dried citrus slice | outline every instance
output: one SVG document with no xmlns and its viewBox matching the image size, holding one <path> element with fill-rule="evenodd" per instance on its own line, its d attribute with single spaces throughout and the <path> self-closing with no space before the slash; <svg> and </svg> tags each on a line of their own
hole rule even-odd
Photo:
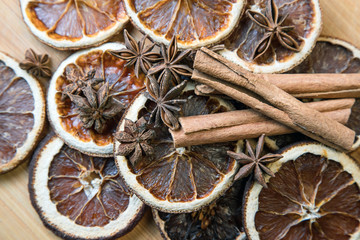
<svg viewBox="0 0 360 240">
<path fill-rule="evenodd" d="M 27 158 L 35 147 L 41 136 L 45 123 L 45 98 L 40 84 L 31 76 L 19 67 L 18 62 L 6 55 L 0 52 L 0 141 L 0 174 L 12 170 Z"/>
<path fill-rule="evenodd" d="M 126 10 L 133 23 L 142 31 L 156 41 L 162 43 L 168 44 L 173 36 L 177 36 L 179 48 L 194 48 L 203 46 L 218 42 L 229 35 L 238 22 L 246 3 L 244 0 L 231 0 L 227 1 L 221 0 L 192 0 L 184 1 L 178 0 L 174 1 L 166 0 L 147 0 L 143 1 L 135 0 L 124 0 Z"/>
<path fill-rule="evenodd" d="M 338 39 L 326 37 L 320 37 L 315 47 L 312 52 L 302 63 L 287 73 L 360 73 L 360 50 L 346 42 Z M 266 142 L 271 149 L 276 150 L 297 141 L 308 139 L 308 138 L 298 133 L 286 135 L 267 137 Z M 347 126 L 354 130 L 358 136 L 360 135 L 360 101 L 358 98 L 355 104 L 352 108 L 352 111 Z M 360 146 L 359 137 L 357 137 L 357 140 L 353 147 L 354 149 Z"/>
<path fill-rule="evenodd" d="M 120 145 L 116 140 L 114 144 L 114 152 L 117 166 L 126 183 L 140 199 L 149 205 L 161 211 L 168 212 L 190 212 L 200 208 L 210 203 L 220 197 L 231 185 L 238 166 L 236 161 L 227 156 L 226 152 L 227 150 L 236 148 L 235 143 L 214 144 L 208 145 L 193 146 L 185 148 L 174 148 L 172 139 L 170 134 L 166 128 L 155 128 L 156 137 L 149 142 L 154 150 L 154 154 L 150 156 L 142 156 L 133 166 L 127 158 L 117 153 Z M 230 110 L 227 106 L 222 104 L 218 99 L 212 98 L 195 96 L 191 90 L 191 93 L 182 95 L 188 100 L 182 107 L 180 115 L 186 116 Z M 118 131 L 124 131 L 125 119 L 135 121 L 141 117 L 150 118 L 150 112 L 155 106 L 146 98 L 143 92 L 133 102 L 129 107 L 118 127 Z"/>
<path fill-rule="evenodd" d="M 292 1 L 284 0 L 249 0 L 246 12 L 231 35 L 225 42 L 225 50 L 221 52 L 223 56 L 233 61 L 248 70 L 257 73 L 276 73 L 287 71 L 302 62 L 312 50 L 321 31 L 321 12 L 318 0 L 296 0 Z"/>
<path fill-rule="evenodd" d="M 33 34 L 41 41 L 49 45 L 58 49 L 76 49 L 88 47 L 101 44 L 115 34 L 127 23 L 128 19 L 123 4 L 123 0 L 92 0 L 88 1 L 82 0 L 20 0 L 22 14 L 25 22 Z"/>
<path fill-rule="evenodd" d="M 98 156 L 111 156 L 113 151 L 113 139 L 112 135 L 116 127 L 116 123 L 120 120 L 122 113 L 118 114 L 113 118 L 106 121 L 107 127 L 104 131 L 100 133 L 95 130 L 93 126 L 86 128 L 82 119 L 78 113 L 75 105 L 69 97 L 64 96 L 63 92 L 67 90 L 73 90 L 73 94 L 77 94 L 77 90 L 81 89 L 82 82 L 78 83 L 78 77 L 95 70 L 94 78 L 89 80 L 103 80 L 102 83 L 109 83 L 109 91 L 114 100 L 127 106 L 140 90 L 144 88 L 145 75 L 141 75 L 136 79 L 133 67 L 125 67 L 126 61 L 117 58 L 110 54 L 110 51 L 125 48 L 125 46 L 119 43 L 108 43 L 99 47 L 78 52 L 72 55 L 62 62 L 57 70 L 53 75 L 50 84 L 47 98 L 49 119 L 56 133 L 70 146 L 77 149 L 82 152 Z"/>
<path fill-rule="evenodd" d="M 283 158 L 267 167 L 275 173 L 275 177 L 266 177 L 268 186 L 267 190 L 257 183 L 250 186 L 245 198 L 244 213 L 244 223 L 249 239 L 254 240 L 259 239 L 263 240 L 270 239 L 343 239 L 360 239 L 360 171 L 359 164 L 345 154 L 315 143 L 294 145 L 282 152 Z"/>
<path fill-rule="evenodd" d="M 154 219 L 164 239 L 169 240 L 201 240 L 205 239 L 220 240 L 245 240 L 246 236 L 241 221 L 241 217 L 243 186 L 242 182 L 237 181 L 224 195 L 214 203 L 195 212 L 191 213 L 182 213 L 178 214 L 174 213 L 165 213 L 152 209 Z"/>
<path fill-rule="evenodd" d="M 29 189 L 31 202 L 45 225 L 56 234 L 66 239 L 114 239 L 123 235 L 132 230 L 143 216 L 145 206 L 136 196 L 131 194 L 119 175 L 113 158 L 100 158 L 88 156 L 66 146 L 61 139 L 51 134 L 40 144 L 31 162 L 29 180 Z"/>
</svg>

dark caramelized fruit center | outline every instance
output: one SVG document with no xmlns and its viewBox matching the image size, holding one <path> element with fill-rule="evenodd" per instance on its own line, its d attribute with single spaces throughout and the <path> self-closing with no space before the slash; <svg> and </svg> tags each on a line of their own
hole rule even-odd
<svg viewBox="0 0 360 240">
<path fill-rule="evenodd" d="M 243 231 L 240 217 L 241 216 L 242 200 L 242 196 L 244 185 L 238 181 L 215 203 L 201 209 L 201 210 L 191 213 L 177 214 L 158 212 L 160 220 L 164 222 L 164 229 L 171 240 L 201 240 L 205 239 L 210 240 L 232 240 L 237 238 L 241 233 Z"/>
<path fill-rule="evenodd" d="M 259 210 L 256 214 L 255 221 L 256 228 L 260 235 L 260 239 L 341 239 L 350 239 L 351 234 L 355 232 L 359 228 L 360 210 L 360 191 L 359 187 L 350 174 L 344 171 L 343 167 L 337 162 L 322 156 L 307 153 L 302 155 L 295 160 L 284 163 L 274 177 L 270 178 L 268 185 L 268 189 L 262 189 L 259 198 Z"/>
</svg>

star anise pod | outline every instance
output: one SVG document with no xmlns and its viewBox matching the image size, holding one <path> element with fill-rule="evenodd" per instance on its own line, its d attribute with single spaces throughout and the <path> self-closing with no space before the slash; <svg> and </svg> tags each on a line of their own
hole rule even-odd
<svg viewBox="0 0 360 240">
<path fill-rule="evenodd" d="M 273 177 L 275 176 L 272 171 L 263 164 L 271 163 L 277 161 L 282 158 L 282 155 L 276 154 L 272 154 L 270 153 L 260 157 L 260 155 L 263 149 L 265 135 L 263 134 L 259 139 L 257 144 L 255 154 L 250 144 L 246 139 L 246 150 L 249 156 L 243 153 L 237 153 L 230 151 L 227 152 L 229 156 L 233 158 L 241 164 L 243 165 L 238 172 L 235 177 L 235 179 L 245 178 L 253 172 L 255 178 L 263 187 L 267 188 L 267 185 L 264 179 L 263 172 Z"/>
<path fill-rule="evenodd" d="M 40 55 L 36 54 L 33 49 L 27 49 L 25 55 L 25 60 L 20 63 L 20 68 L 26 71 L 35 77 L 49 78 L 52 76 L 52 72 L 49 66 L 50 60 L 48 54 L 44 54 Z"/>
<path fill-rule="evenodd" d="M 273 0 L 269 0 L 265 15 L 259 12 L 252 11 L 250 9 L 246 11 L 248 17 L 256 24 L 262 28 L 266 31 L 263 38 L 262 38 L 257 46 L 256 46 L 251 59 L 255 59 L 263 55 L 269 48 L 274 38 L 276 37 L 280 44 L 284 47 L 288 49 L 296 52 L 300 51 L 300 47 L 294 38 L 286 33 L 294 29 L 294 26 L 282 26 L 284 22 L 288 16 L 288 14 L 279 19 L 279 13 L 278 8 Z"/>
<path fill-rule="evenodd" d="M 106 127 L 107 120 L 114 117 L 124 109 L 124 106 L 119 102 L 112 98 L 109 93 L 109 85 L 107 81 L 106 83 L 101 86 L 97 92 L 89 85 L 83 88 L 83 93 L 85 97 L 78 95 L 69 94 L 70 99 L 76 106 L 76 108 L 84 127 L 89 128 L 94 127 L 95 131 L 99 133 L 103 133 Z"/>
<path fill-rule="evenodd" d="M 126 49 L 122 49 L 118 51 L 111 51 L 110 53 L 116 57 L 127 61 L 125 66 L 127 67 L 132 65 L 136 66 L 134 68 L 136 77 L 139 77 L 141 70 L 145 75 L 151 67 L 153 63 L 162 60 L 162 59 L 159 53 L 153 51 L 151 50 L 155 47 L 155 43 L 145 46 L 146 41 L 149 37 L 147 35 L 143 36 L 142 40 L 138 42 L 129 34 L 127 30 L 124 30 L 124 36 Z"/>
<path fill-rule="evenodd" d="M 82 91 L 82 89 L 89 85 L 93 87 L 94 86 L 105 80 L 101 78 L 95 78 L 96 69 L 88 70 L 84 75 L 79 69 L 75 68 L 66 68 L 65 76 L 67 80 L 71 82 L 70 84 L 66 85 L 63 91 L 62 90 L 62 95 L 61 100 L 63 100 L 70 94 L 74 95 L 79 95 Z"/>
<path fill-rule="evenodd" d="M 155 65 L 148 70 L 148 75 L 152 75 L 160 73 L 158 80 L 165 79 L 163 75 L 167 74 L 171 74 L 176 81 L 178 85 L 181 81 L 180 75 L 185 76 L 191 77 L 193 71 L 188 65 L 181 63 L 192 51 L 189 49 L 182 52 L 178 50 L 176 37 L 174 36 L 171 41 L 168 47 L 163 44 L 160 45 L 160 49 L 161 55 L 163 59 L 163 62 Z"/>
<path fill-rule="evenodd" d="M 143 117 L 136 121 L 136 123 L 128 119 L 125 119 L 124 131 L 116 132 L 114 136 L 116 140 L 117 140 L 121 143 L 118 149 L 117 155 L 127 156 L 131 155 L 129 159 L 132 165 L 135 165 L 136 161 L 137 161 L 144 155 L 149 156 L 147 155 L 152 155 L 154 151 L 153 148 L 149 145 L 149 141 L 155 136 L 155 131 L 147 129 L 147 123 L 144 117 Z"/>
<path fill-rule="evenodd" d="M 148 90 L 147 95 L 148 99 L 156 103 L 156 106 L 153 110 L 150 116 L 149 123 L 155 123 L 155 127 L 159 127 L 161 125 L 161 121 L 170 128 L 174 130 L 178 129 L 180 126 L 178 119 L 175 117 L 174 113 L 180 111 L 181 109 L 178 105 L 186 102 L 186 99 L 176 99 L 182 92 L 186 86 L 187 82 L 186 80 L 182 82 L 178 85 L 170 89 L 172 76 L 170 74 L 166 74 L 162 76 L 167 79 L 163 80 L 160 80 L 160 83 L 151 75 L 148 76 L 146 84 Z"/>
</svg>

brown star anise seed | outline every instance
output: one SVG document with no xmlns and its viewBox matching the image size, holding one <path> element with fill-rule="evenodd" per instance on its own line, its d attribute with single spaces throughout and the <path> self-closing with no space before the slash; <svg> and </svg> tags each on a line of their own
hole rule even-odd
<svg viewBox="0 0 360 240">
<path fill-rule="evenodd" d="M 121 143 L 117 151 L 117 155 L 126 156 L 130 155 L 129 162 L 134 166 L 139 159 L 144 155 L 148 156 L 153 154 L 154 149 L 150 146 L 149 141 L 155 137 L 155 131 L 147 129 L 147 123 L 144 117 L 143 117 L 136 121 L 136 123 L 128 119 L 125 119 L 124 131 L 116 132 L 114 136 L 116 140 Z"/>
<path fill-rule="evenodd" d="M 70 99 L 76 106 L 76 108 L 84 127 L 87 128 L 92 128 L 99 133 L 103 133 L 107 126 L 106 127 L 107 120 L 114 117 L 124 109 L 124 106 L 118 102 L 109 95 L 109 86 L 108 82 L 103 84 L 97 92 L 89 85 L 82 89 L 85 97 L 78 95 L 69 94 Z"/>
<path fill-rule="evenodd" d="M 274 38 L 276 37 L 282 46 L 288 49 L 296 52 L 300 51 L 300 46 L 293 37 L 286 33 L 294 29 L 294 26 L 281 26 L 289 15 L 286 15 L 279 20 L 279 13 L 278 8 L 273 0 L 269 0 L 265 15 L 259 12 L 256 12 L 249 9 L 246 11 L 248 17 L 256 24 L 265 30 L 264 37 L 260 41 L 253 52 L 252 59 L 256 59 L 264 54 L 269 48 Z"/>
<path fill-rule="evenodd" d="M 153 43 L 145 47 L 146 40 L 149 39 L 147 35 L 143 36 L 142 40 L 138 42 L 130 35 L 126 29 L 124 31 L 124 37 L 125 41 L 126 49 L 122 49 L 118 51 L 111 51 L 110 53 L 114 56 L 127 61 L 125 66 L 127 67 L 132 65 L 136 66 L 134 68 L 136 77 L 139 77 L 141 71 L 146 75 L 149 69 L 150 69 L 154 62 L 158 62 L 162 59 L 159 53 L 151 51 L 156 45 Z"/>
<path fill-rule="evenodd" d="M 180 76 L 186 76 L 191 77 L 193 71 L 188 65 L 180 63 L 191 53 L 190 49 L 183 51 L 182 52 L 178 50 L 176 37 L 174 36 L 171 41 L 168 47 L 163 44 L 160 45 L 160 49 L 162 58 L 163 58 L 163 62 L 155 65 L 148 70 L 148 75 L 152 75 L 160 73 L 158 80 L 166 79 L 162 76 L 166 74 L 171 74 L 176 81 L 175 85 L 181 82 Z"/>
<path fill-rule="evenodd" d="M 227 152 L 229 156 L 233 158 L 241 164 L 244 164 L 239 170 L 235 177 L 235 180 L 243 178 L 249 175 L 254 172 L 254 177 L 264 188 L 268 188 L 264 178 L 263 172 L 271 176 L 275 176 L 274 175 L 271 170 L 264 165 L 270 163 L 277 161 L 282 158 L 282 155 L 276 154 L 267 154 L 261 157 L 260 156 L 263 149 L 265 135 L 263 134 L 259 139 L 257 144 L 255 154 L 250 144 L 246 139 L 246 151 L 249 155 L 249 156 L 243 153 L 237 153 L 230 151 Z"/>
<path fill-rule="evenodd" d="M 84 74 L 78 69 L 77 68 L 73 68 L 67 67 L 65 71 L 65 76 L 68 81 L 70 81 L 70 84 L 66 85 L 63 91 L 62 92 L 61 100 L 63 101 L 69 94 L 74 95 L 79 95 L 87 85 L 89 85 L 93 87 L 103 81 L 105 80 L 101 78 L 95 78 L 96 71 L 95 69 L 89 70 Z"/>
<path fill-rule="evenodd" d="M 33 49 L 28 49 L 25 54 L 25 60 L 20 63 L 20 68 L 26 71 L 35 77 L 49 78 L 52 76 L 52 72 L 49 66 L 50 62 L 50 58 L 49 58 L 48 54 L 44 54 L 40 55 L 36 54 Z"/>
<path fill-rule="evenodd" d="M 170 128 L 174 130 L 178 129 L 180 126 L 178 119 L 174 115 L 175 112 L 178 112 L 182 109 L 177 105 L 185 103 L 187 101 L 184 99 L 176 99 L 182 92 L 186 86 L 187 82 L 186 80 L 182 82 L 178 85 L 170 89 L 171 81 L 172 75 L 166 73 L 162 76 L 168 79 L 160 80 L 160 84 L 153 76 L 149 75 L 146 82 L 146 86 L 148 91 L 147 96 L 150 100 L 156 103 L 156 106 L 153 110 L 150 116 L 149 123 L 155 123 L 155 127 L 159 127 L 161 121 Z"/>
</svg>

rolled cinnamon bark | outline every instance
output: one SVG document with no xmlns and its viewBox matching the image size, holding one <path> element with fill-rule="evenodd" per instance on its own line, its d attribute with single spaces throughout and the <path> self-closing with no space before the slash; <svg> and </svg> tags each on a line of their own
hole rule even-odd
<svg viewBox="0 0 360 240">
<path fill-rule="evenodd" d="M 232 141 L 236 141 L 242 139 L 256 138 L 265 133 L 268 136 L 287 134 L 295 132 L 293 129 L 273 120 L 264 117 L 257 119 L 261 121 L 249 122 L 244 124 L 227 127 L 219 128 L 212 129 L 207 131 L 200 131 L 186 134 L 182 128 L 176 131 L 169 130 L 172 136 L 175 147 L 183 147 L 187 146 L 196 145 L 216 143 Z M 323 113 L 326 116 L 340 123 L 345 124 L 348 120 L 351 113 L 351 109 L 342 109 Z M 250 111 L 248 110 L 242 110 L 245 111 Z"/>
<path fill-rule="evenodd" d="M 272 84 L 261 75 L 252 74 L 234 63 L 211 51 L 205 48 L 201 48 L 196 54 L 195 58 L 194 67 L 197 70 L 214 77 L 205 76 L 205 78 L 211 82 L 215 83 L 213 88 L 229 96 L 242 102 L 257 111 L 305 135 L 329 146 L 343 151 L 347 151 L 351 150 L 355 137 L 355 132 L 341 124 L 327 117 L 315 110 L 305 106 L 303 103 L 284 91 Z M 228 86 L 228 91 L 223 91 L 222 85 Z"/>
<path fill-rule="evenodd" d="M 185 134 L 203 131 L 208 131 L 212 129 L 222 128 L 259 122 L 269 121 L 270 119 L 263 115 L 250 109 L 248 110 L 240 110 L 204 115 L 199 115 L 179 118 L 182 128 Z M 305 103 L 305 105 L 311 108 L 315 109 L 320 112 L 331 112 L 337 110 L 346 109 L 351 110 L 351 109 L 355 102 L 355 98 L 351 98 L 347 99 L 343 99 L 329 100 L 314 102 Z M 344 115 L 344 117 L 348 117 L 351 115 Z M 340 119 L 335 119 L 339 122 Z"/>
<path fill-rule="evenodd" d="M 360 98 L 360 74 L 264 74 L 263 77 L 267 80 L 288 93 L 297 98 L 329 98 L 327 99 L 336 98 Z M 196 86 L 195 91 L 197 95 L 217 95 L 221 93 L 205 85 L 201 84 Z"/>
</svg>

